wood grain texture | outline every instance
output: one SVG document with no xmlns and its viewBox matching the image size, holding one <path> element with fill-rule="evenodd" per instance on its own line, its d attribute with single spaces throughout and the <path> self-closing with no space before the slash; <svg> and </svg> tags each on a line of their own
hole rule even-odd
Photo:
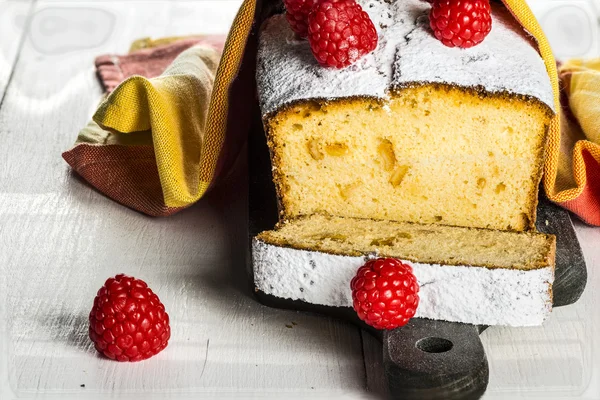
<svg viewBox="0 0 600 400">
<path fill-rule="evenodd" d="M 29 17 L 32 11 L 33 0 L 4 0 L 0 2 L 0 103 L 1 106 L 5 91 L 13 71 L 17 56 L 23 42 L 26 29 L 29 22 Z"/>
<path fill-rule="evenodd" d="M 388 384 L 384 372 L 384 368 L 382 339 L 377 337 L 370 332 L 362 329 L 361 333 L 364 361 L 365 366 L 368 392 L 378 399 L 388 399 L 390 395 Z"/>
<path fill-rule="evenodd" d="M 127 209 L 98 194 L 70 172 L 59 155 L 72 145 L 78 131 L 88 120 L 101 95 L 93 68 L 94 56 L 107 52 L 125 52 L 132 40 L 145 36 L 155 37 L 203 32 L 215 12 L 215 2 L 124 1 L 72 2 L 39 1 L 0 114 L 3 144 L 0 148 L 0 337 L 2 354 L 0 365 L 0 399 L 25 398 L 104 398 L 110 394 L 120 394 L 124 398 L 203 398 L 263 395 L 274 398 L 290 392 L 331 398 L 348 393 L 356 398 L 364 392 L 365 376 L 359 331 L 345 323 L 315 316 L 267 309 L 253 299 L 245 271 L 247 181 L 244 174 L 230 177 L 230 181 L 194 207 L 168 219 L 151 219 Z M 98 358 L 87 338 L 87 318 L 95 293 L 106 278 L 121 271 L 145 279 L 161 297 L 171 317 L 173 335 L 169 348 L 151 361 L 134 364 L 121 364 Z"/>
<path fill-rule="evenodd" d="M 478 400 L 485 392 L 489 379 L 489 371 L 487 359 L 479 337 L 480 331 L 479 326 L 415 318 L 402 328 L 383 333 L 383 356 L 385 372 L 392 397 L 399 399 L 414 400 L 426 399 L 435 400 Z"/>
</svg>

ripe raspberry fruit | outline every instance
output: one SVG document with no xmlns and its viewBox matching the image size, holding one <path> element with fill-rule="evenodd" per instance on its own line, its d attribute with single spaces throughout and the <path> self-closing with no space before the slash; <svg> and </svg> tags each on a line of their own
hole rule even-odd
<svg viewBox="0 0 600 400">
<path fill-rule="evenodd" d="M 119 273 L 115 278 L 109 278 L 98 292 L 94 300 L 94 304 L 89 316 L 89 335 L 97 350 L 108 358 L 119 361 L 139 361 L 147 359 L 162 351 L 167 345 L 170 338 L 170 331 L 169 318 L 164 306 L 145 282 Z"/>
<path fill-rule="evenodd" d="M 326 0 L 318 3 L 309 14 L 308 38 L 313 54 L 321 65 L 337 68 L 341 68 L 351 65 L 363 56 L 377 48 L 378 36 L 374 25 L 367 13 L 353 0 Z"/>
<path fill-rule="evenodd" d="M 292 30 L 301 38 L 306 38 L 308 34 L 308 17 L 315 4 L 317 4 L 318 0 L 284 0 L 284 4 L 286 9 L 286 18 L 290 25 Z"/>
<path fill-rule="evenodd" d="M 492 26 L 490 0 L 433 0 L 430 15 L 430 25 L 437 39 L 447 46 L 452 47 L 470 48 L 482 42 L 491 30 Z"/>
<path fill-rule="evenodd" d="M 391 330 L 406 325 L 415 314 L 419 301 L 419 286 L 410 266 L 395 259 L 381 259 L 371 260 L 361 267 L 351 282 L 353 306 L 360 319 L 369 325 L 380 330 Z"/>
</svg>

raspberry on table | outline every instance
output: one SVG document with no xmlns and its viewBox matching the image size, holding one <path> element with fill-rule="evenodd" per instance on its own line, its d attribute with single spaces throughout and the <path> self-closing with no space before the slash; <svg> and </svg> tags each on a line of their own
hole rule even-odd
<svg viewBox="0 0 600 400">
<path fill-rule="evenodd" d="M 157 354 L 167 346 L 171 333 L 168 314 L 158 297 L 147 285 L 144 281 L 120 274 L 113 278 L 109 278 L 99 290 L 94 300 L 94 304 L 89 316 L 89 336 L 98 351 L 111 359 L 119 361 L 139 361 L 147 359 Z"/>
<path fill-rule="evenodd" d="M 309 14 L 318 1 L 319 0 L 284 0 L 284 4 L 286 9 L 286 18 L 292 30 L 301 38 L 306 38 L 308 34 L 308 18 Z"/>
<path fill-rule="evenodd" d="M 308 39 L 314 56 L 321 65 L 329 67 L 342 68 L 349 66 L 365 55 L 377 48 L 378 36 L 374 24 L 367 13 L 353 0 L 326 0 L 318 3 L 309 14 L 308 23 Z"/>
<path fill-rule="evenodd" d="M 419 301 L 419 287 L 411 266 L 392 258 L 379 258 L 368 262 L 360 268 L 351 283 L 353 306 L 360 319 L 369 325 L 380 330 L 391 330 L 406 325 L 415 314 Z"/>
<path fill-rule="evenodd" d="M 432 6 L 429 17 L 431 26 L 437 39 L 447 46 L 452 47 L 469 48 L 481 43 L 490 32 L 492 27 L 491 9 L 490 0 L 431 0 Z"/>
</svg>

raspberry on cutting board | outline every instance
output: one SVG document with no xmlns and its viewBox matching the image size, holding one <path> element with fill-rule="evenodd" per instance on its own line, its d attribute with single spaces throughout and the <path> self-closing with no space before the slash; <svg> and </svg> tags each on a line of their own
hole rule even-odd
<svg viewBox="0 0 600 400">
<path fill-rule="evenodd" d="M 318 62 L 325 67 L 344 68 L 354 63 L 360 58 L 377 48 L 378 36 L 374 25 L 368 14 L 353 0 L 326 0 L 318 3 L 309 14 L 308 23 L 308 39 L 313 53 Z"/>
<path fill-rule="evenodd" d="M 157 354 L 167 346 L 171 333 L 168 314 L 158 297 L 148 286 L 144 281 L 120 274 L 113 278 L 109 278 L 98 292 L 94 300 L 94 304 L 89 316 L 89 335 L 97 350 L 108 358 L 119 361 L 139 361 L 147 359 Z"/>
<path fill-rule="evenodd" d="M 358 270 L 357 275 L 351 280 L 353 307 L 362 321 L 379 330 L 391 330 L 406 325 L 415 314 L 419 301 L 419 287 L 411 266 L 407 265 L 396 259 L 391 258 L 370 260 Z"/>
<path fill-rule="evenodd" d="M 431 0 L 432 8 L 430 12 L 430 25 L 437 39 L 447 46 L 452 47 L 469 48 L 481 43 L 490 32 L 492 27 L 491 9 L 490 0 Z"/>
</svg>

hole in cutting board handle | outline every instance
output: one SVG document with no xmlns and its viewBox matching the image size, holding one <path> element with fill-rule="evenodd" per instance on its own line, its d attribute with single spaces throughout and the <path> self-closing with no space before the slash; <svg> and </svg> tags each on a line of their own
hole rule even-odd
<svg viewBox="0 0 600 400">
<path fill-rule="evenodd" d="M 435 337 L 427 337 L 420 340 L 416 342 L 416 347 L 420 350 L 427 353 L 442 353 L 447 352 L 451 350 L 453 346 L 452 342 L 446 339 Z"/>
</svg>

